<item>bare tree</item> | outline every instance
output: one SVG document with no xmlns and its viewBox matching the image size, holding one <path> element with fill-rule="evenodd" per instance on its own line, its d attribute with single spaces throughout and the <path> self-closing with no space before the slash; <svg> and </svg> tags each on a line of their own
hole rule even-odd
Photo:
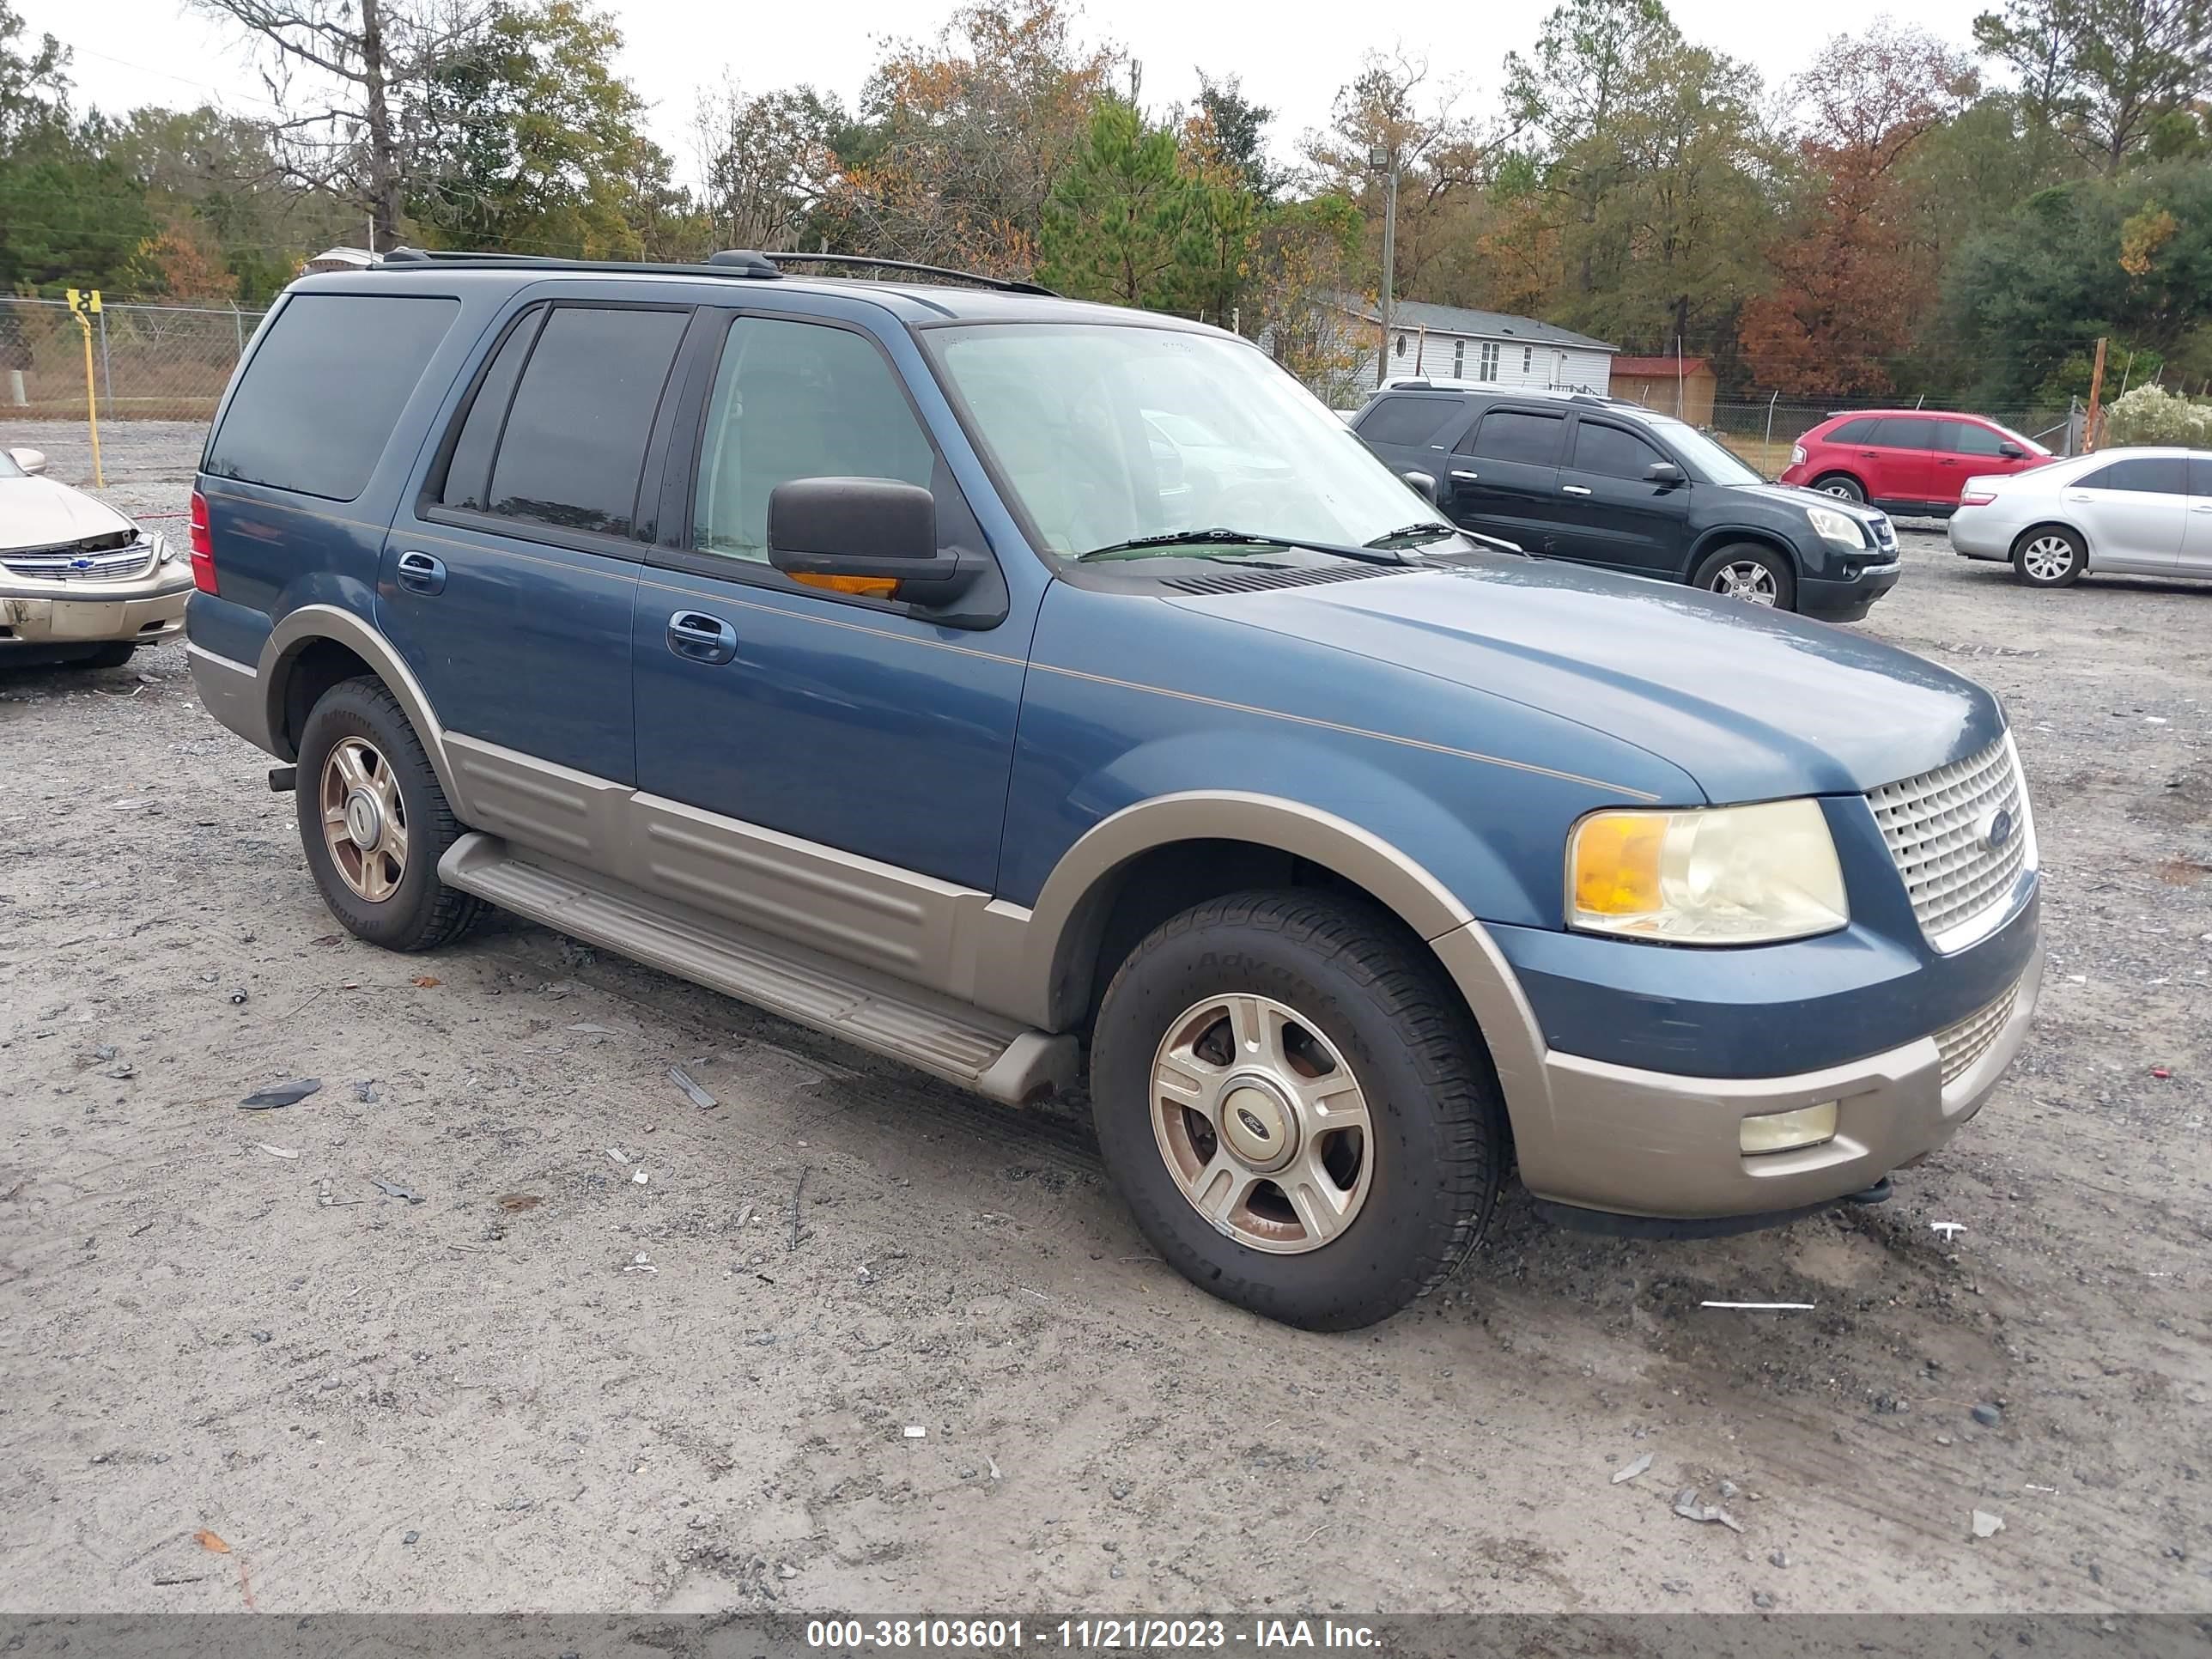
<svg viewBox="0 0 2212 1659">
<path fill-rule="evenodd" d="M 833 141 L 848 118 L 836 104 L 807 86 L 749 96 L 727 76 L 720 85 L 701 92 L 693 128 L 704 174 L 704 205 L 720 246 L 769 251 L 793 250 L 839 175 Z"/>
<path fill-rule="evenodd" d="M 241 28 L 252 49 L 270 101 L 284 113 L 265 125 L 287 178 L 300 186 L 346 196 L 368 212 L 379 247 L 397 246 L 404 210 L 404 187 L 416 143 L 416 112 L 431 77 L 478 46 L 495 0 L 191 0 L 204 14 Z"/>
</svg>

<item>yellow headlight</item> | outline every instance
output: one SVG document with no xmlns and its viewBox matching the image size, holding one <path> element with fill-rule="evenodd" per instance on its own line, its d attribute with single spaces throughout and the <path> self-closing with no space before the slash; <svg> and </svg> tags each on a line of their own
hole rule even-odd
<svg viewBox="0 0 2212 1659">
<path fill-rule="evenodd" d="M 1741 945 L 1773 942 L 1827 932 L 1848 924 L 1848 908 L 1840 868 L 1821 809 L 1815 800 L 1797 799 L 1750 805 L 1672 811 L 1610 810 L 1593 813 L 1577 824 L 1568 848 L 1568 926 L 1580 930 L 1684 944 Z"/>
</svg>

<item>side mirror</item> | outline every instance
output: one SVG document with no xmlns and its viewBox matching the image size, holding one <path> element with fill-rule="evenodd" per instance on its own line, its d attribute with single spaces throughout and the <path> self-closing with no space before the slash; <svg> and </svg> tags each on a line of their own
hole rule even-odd
<svg viewBox="0 0 2212 1659">
<path fill-rule="evenodd" d="M 1405 482 L 1418 494 L 1431 505 L 1436 505 L 1438 496 L 1437 481 L 1432 475 L 1420 471 L 1409 471 L 1401 475 Z"/>
<path fill-rule="evenodd" d="M 1662 485 L 1673 485 L 1683 483 L 1686 476 L 1678 465 L 1671 462 L 1662 461 L 1650 464 L 1647 468 L 1645 477 L 1649 481 Z"/>
<path fill-rule="evenodd" d="M 942 605 L 964 591 L 982 570 L 981 555 L 938 548 L 934 498 L 926 488 L 884 478 L 819 477 L 787 481 L 771 489 L 767 520 L 769 563 L 797 580 L 817 579 L 812 585 L 898 597 L 927 605 Z"/>
<path fill-rule="evenodd" d="M 47 459 L 43 452 L 27 447 L 12 447 L 8 452 L 10 458 L 22 472 L 28 476 L 42 476 L 46 471 L 48 465 Z"/>
<path fill-rule="evenodd" d="M 2001 457 L 2009 459 L 2024 459 L 2027 453 L 2019 446 L 2008 442 L 2001 442 L 1998 452 Z"/>
</svg>

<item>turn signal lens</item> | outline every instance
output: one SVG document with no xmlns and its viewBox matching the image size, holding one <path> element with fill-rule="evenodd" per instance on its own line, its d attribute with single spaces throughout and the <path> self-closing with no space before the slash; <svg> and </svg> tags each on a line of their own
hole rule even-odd
<svg viewBox="0 0 2212 1659">
<path fill-rule="evenodd" d="M 895 580 L 884 578 L 848 576 L 793 572 L 791 579 L 802 585 L 829 592 L 885 599 L 892 598 L 898 585 Z"/>
<path fill-rule="evenodd" d="M 1747 1117 L 1741 1121 L 1740 1147 L 1744 1155 L 1757 1155 L 1798 1149 L 1821 1144 L 1835 1138 L 1838 1122 L 1838 1103 L 1829 1102 L 1788 1112 Z"/>
<path fill-rule="evenodd" d="M 1840 867 L 1820 804 L 1799 799 L 1689 811 L 1605 811 L 1591 814 L 1574 827 L 1568 849 L 1569 926 L 1580 930 L 1677 944 L 1743 945 L 1770 943 L 1832 931 L 1848 924 L 1848 908 Z"/>
</svg>

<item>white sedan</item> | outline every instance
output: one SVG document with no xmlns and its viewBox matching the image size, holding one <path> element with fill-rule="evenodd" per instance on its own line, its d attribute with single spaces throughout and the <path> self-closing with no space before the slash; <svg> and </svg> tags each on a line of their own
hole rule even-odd
<svg viewBox="0 0 2212 1659">
<path fill-rule="evenodd" d="M 156 533 L 146 532 L 118 511 L 62 483 L 45 477 L 46 458 L 34 449 L 0 447 L 0 666 L 29 663 L 79 662 L 95 666 L 119 666 L 141 646 L 177 635 L 194 581 L 188 561 Z"/>
<path fill-rule="evenodd" d="M 1954 550 L 1969 558 L 2010 562 L 2020 582 L 2037 588 L 2067 586 L 2087 572 L 2212 579 L 2212 452 L 2159 447 L 2105 450 L 2009 475 L 1971 477 L 1963 487 L 1960 507 L 1948 523 Z"/>
</svg>

